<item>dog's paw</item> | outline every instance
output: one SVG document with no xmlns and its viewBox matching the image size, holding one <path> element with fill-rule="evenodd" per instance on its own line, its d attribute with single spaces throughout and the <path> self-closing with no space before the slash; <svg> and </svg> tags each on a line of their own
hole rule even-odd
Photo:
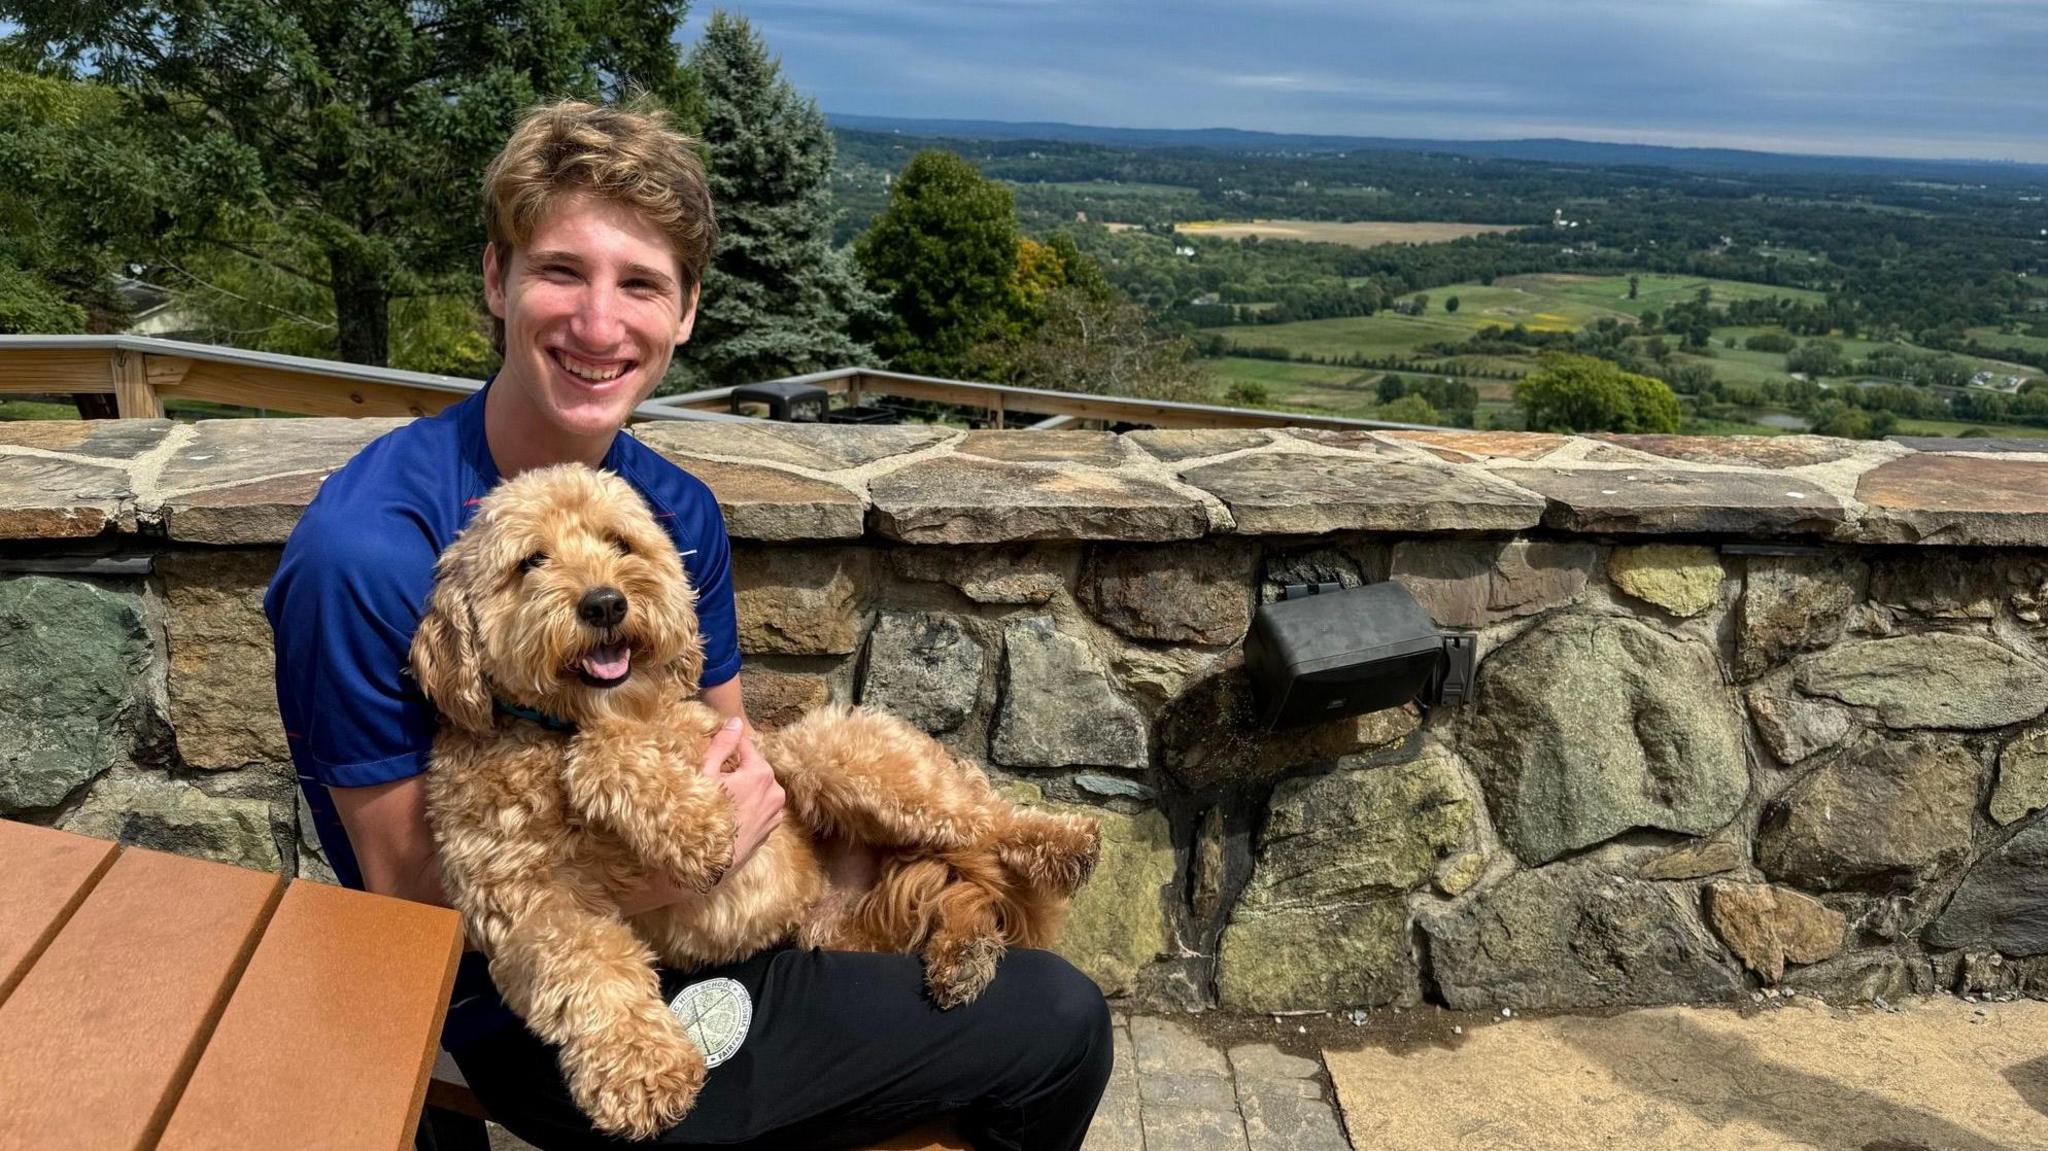
<svg viewBox="0 0 2048 1151">
<path fill-rule="evenodd" d="M 688 891 L 709 892 L 723 880 L 731 865 L 731 856 L 729 848 L 723 857 L 714 857 L 701 852 L 685 859 L 673 862 L 664 869 L 667 878 L 674 884 Z"/>
<path fill-rule="evenodd" d="M 709 892 L 721 882 L 731 866 L 737 832 L 737 822 L 730 811 L 721 809 L 701 821 L 701 829 L 688 835 L 655 840 L 648 862 L 673 884 L 688 891 Z"/>
<path fill-rule="evenodd" d="M 1014 816 L 1008 833 L 998 842 L 998 854 L 1004 864 L 1033 887 L 1060 896 L 1072 896 L 1092 874 L 1101 854 L 1101 837 L 1097 821 L 1081 816 L 1021 810 Z"/>
<path fill-rule="evenodd" d="M 584 1067 L 572 1070 L 568 1080 L 573 1099 L 597 1128 L 609 1134 L 637 1140 L 650 1138 L 679 1122 L 691 1109 L 707 1075 L 701 1053 L 680 1033 L 655 1039 L 623 1040 L 614 1035 L 601 1059 L 586 1060 Z M 564 1063 L 571 1061 L 572 1052 L 564 1050 Z"/>
<path fill-rule="evenodd" d="M 934 941 L 926 946 L 924 955 L 927 990 L 935 1004 L 944 1011 L 977 999 L 992 980 L 1005 947 L 1001 939 L 995 936 L 973 936 L 944 942 Z"/>
</svg>

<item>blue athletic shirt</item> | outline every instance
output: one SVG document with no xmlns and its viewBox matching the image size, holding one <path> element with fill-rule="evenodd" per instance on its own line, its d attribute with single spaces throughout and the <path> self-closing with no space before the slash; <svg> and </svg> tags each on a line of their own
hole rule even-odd
<svg viewBox="0 0 2048 1151">
<path fill-rule="evenodd" d="M 324 482 L 289 538 L 263 604 L 274 634 L 278 704 L 298 778 L 325 854 L 343 885 L 362 888 L 361 870 L 326 788 L 372 786 L 423 773 L 436 729 L 436 713 L 407 671 L 410 645 L 433 584 L 433 565 L 501 477 L 486 444 L 483 419 L 487 387 L 434 417 L 419 419 L 372 442 Z M 706 485 L 627 434 L 619 434 L 600 465 L 637 489 L 674 540 L 694 588 L 705 651 L 704 687 L 718 686 L 738 674 L 740 665 L 727 533 L 719 507 Z M 451 1050 L 516 1020 L 493 986 L 480 953 L 464 952 L 442 1041 Z"/>
</svg>

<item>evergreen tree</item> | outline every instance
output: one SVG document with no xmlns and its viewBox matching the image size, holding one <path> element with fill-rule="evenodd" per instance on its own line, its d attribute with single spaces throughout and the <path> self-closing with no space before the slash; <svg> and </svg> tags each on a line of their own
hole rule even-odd
<svg viewBox="0 0 2048 1151">
<path fill-rule="evenodd" d="M 946 151 L 927 150 L 912 158 L 894 182 L 887 208 L 855 245 L 856 256 L 871 285 L 885 296 L 888 311 L 874 329 L 875 348 L 905 372 L 961 376 L 971 371 L 973 348 L 984 340 L 1000 336 L 1012 318 L 1019 229 L 1010 189 L 983 177 L 967 160 Z"/>
<path fill-rule="evenodd" d="M 866 288 L 848 254 L 832 249 L 831 177 L 835 144 L 821 111 L 780 75 L 779 63 L 743 17 L 716 11 L 690 61 L 700 88 L 710 181 L 721 234 L 713 265 L 705 279 L 694 337 L 678 357 L 677 372 L 692 386 L 736 384 L 874 361 L 874 350 L 849 334 L 854 321 L 880 318 L 880 300 Z"/>
</svg>

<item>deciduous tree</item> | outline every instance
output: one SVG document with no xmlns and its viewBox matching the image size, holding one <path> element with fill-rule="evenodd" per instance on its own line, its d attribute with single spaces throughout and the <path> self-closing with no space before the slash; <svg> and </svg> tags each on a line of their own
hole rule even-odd
<svg viewBox="0 0 2048 1151">
<path fill-rule="evenodd" d="M 16 26 L 10 42 L 48 71 L 86 76 L 118 93 L 126 115 L 147 130 L 170 172 L 157 221 L 168 237 L 235 254 L 324 291 L 333 301 L 336 349 L 345 360 L 382 364 L 390 355 L 392 302 L 402 297 L 473 292 L 482 232 L 475 191 L 481 170 L 524 108 L 542 99 L 569 96 L 617 98 L 639 90 L 672 107 L 688 107 L 691 92 L 672 40 L 686 0 L 628 0 L 591 4 L 536 0 L 103 0 L 93 3 L 0 0 L 0 21 Z"/>
<path fill-rule="evenodd" d="M 1019 231 L 1012 194 L 1005 186 L 984 178 L 968 161 L 947 151 L 928 150 L 917 154 L 894 180 L 887 208 L 856 244 L 855 254 L 870 286 L 882 294 L 887 312 L 869 330 L 877 350 L 903 371 L 940 375 L 963 375 L 970 370 L 972 349 L 990 338 L 1000 338 L 1012 317 Z"/>
<path fill-rule="evenodd" d="M 1434 425 L 1443 423 L 1441 415 L 1424 397 L 1410 392 L 1379 408 L 1378 418 L 1388 421 Z"/>
<path fill-rule="evenodd" d="M 1038 324 L 998 345 L 979 350 L 986 374 L 1017 385 L 1053 390 L 1207 403 L 1214 387 L 1187 337 L 1158 332 L 1144 308 L 1115 293 L 1098 294 L 1069 283 L 1049 292 L 1042 302 Z"/>
<path fill-rule="evenodd" d="M 122 258 L 145 245 L 154 220 L 152 205 L 157 198 L 154 158 L 124 113 L 119 95 L 108 87 L 0 67 L 0 168 L 9 174 L 0 184 L 0 333 L 72 333 L 121 327 L 124 317 L 111 285 Z"/>
<path fill-rule="evenodd" d="M 1543 368 L 1524 377 L 1515 387 L 1515 400 L 1524 412 L 1526 428 L 1536 431 L 1581 432 L 1672 433 L 1678 430 L 1682 410 L 1670 387 L 1658 379 L 1628 373 L 1612 363 L 1586 356 L 1553 354 L 1545 356 Z"/>
</svg>

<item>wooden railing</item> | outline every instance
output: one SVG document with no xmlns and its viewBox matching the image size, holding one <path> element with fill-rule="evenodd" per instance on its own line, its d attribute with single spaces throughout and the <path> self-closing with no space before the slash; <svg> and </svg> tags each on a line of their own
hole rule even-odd
<svg viewBox="0 0 2048 1151">
<path fill-rule="evenodd" d="M 121 418 L 163 417 L 166 401 L 198 400 L 282 413 L 315 416 L 421 416 L 434 414 L 474 393 L 484 381 L 302 357 L 136 336 L 42 336 L 0 335 L 0 394 L 112 394 Z M 719 416 L 643 406 L 633 414 L 640 419 L 715 419 Z"/>
<path fill-rule="evenodd" d="M 117 413 L 124 418 L 162 417 L 166 401 L 198 400 L 277 412 L 316 416 L 429 416 L 477 391 L 483 381 L 241 349 L 125 335 L 77 336 L 0 335 L 0 394 L 97 394 L 114 396 Z M 920 376 L 856 367 L 792 377 L 787 382 L 810 384 L 857 405 L 880 397 L 943 404 L 977 414 L 990 427 L 1019 426 L 1012 414 L 1030 414 L 1023 427 L 1044 429 L 1088 423 L 1176 428 L 1249 428 L 1290 426 L 1339 429 L 1425 427 L 1419 425 L 1036 389 Z M 733 388 L 727 387 L 652 399 L 634 409 L 636 420 L 729 420 Z"/>
<path fill-rule="evenodd" d="M 1159 428 L 1254 428 L 1286 426 L 1337 429 L 1380 428 L 1425 428 L 1429 425 L 1355 419 L 1237 407 L 1095 395 L 929 377 L 856 366 L 792 377 L 776 382 L 812 385 L 856 405 L 880 398 L 933 402 L 979 412 L 989 428 L 1012 426 L 1012 413 L 1031 413 L 1032 421 L 1018 426 L 1040 429 L 1069 426 L 1082 422 L 1141 425 Z M 725 387 L 652 399 L 644 408 L 678 411 L 728 411 L 734 388 Z"/>
</svg>

